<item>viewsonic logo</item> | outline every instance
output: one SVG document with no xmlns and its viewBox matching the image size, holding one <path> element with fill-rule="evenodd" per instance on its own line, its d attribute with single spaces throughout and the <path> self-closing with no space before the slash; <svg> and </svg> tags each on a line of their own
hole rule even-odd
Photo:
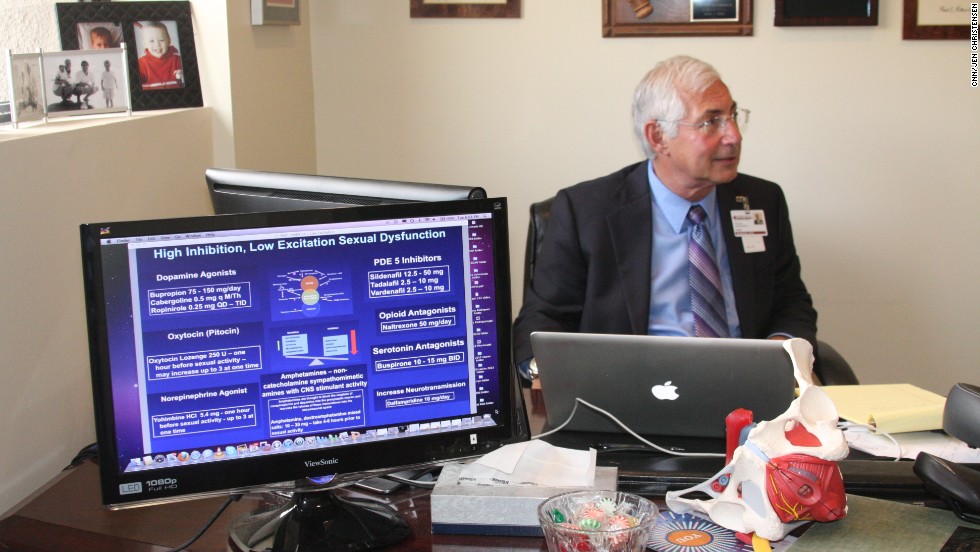
<svg viewBox="0 0 980 552">
<path fill-rule="evenodd" d="M 668 381 L 663 384 L 652 386 L 652 393 L 654 397 L 660 400 L 676 400 L 679 396 L 677 392 L 677 386 L 672 385 L 671 381 Z"/>
<path fill-rule="evenodd" d="M 317 460 L 312 460 L 304 461 L 304 465 L 307 467 L 316 467 L 337 464 L 339 463 L 339 459 L 335 458 L 324 458 Z"/>
</svg>

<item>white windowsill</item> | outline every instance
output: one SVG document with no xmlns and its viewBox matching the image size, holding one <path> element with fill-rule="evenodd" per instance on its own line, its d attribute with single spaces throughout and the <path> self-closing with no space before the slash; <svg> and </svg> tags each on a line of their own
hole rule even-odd
<svg viewBox="0 0 980 552">
<path fill-rule="evenodd" d="M 128 122 L 155 117 L 163 117 L 193 109 L 204 109 L 202 108 L 187 108 L 183 109 L 159 110 L 134 112 L 130 115 L 122 114 L 108 114 L 88 116 L 68 117 L 50 119 L 46 122 L 33 122 L 20 124 L 17 129 L 7 124 L 0 126 L 0 143 L 7 141 L 19 140 L 33 137 L 116 124 L 124 124 Z"/>
</svg>

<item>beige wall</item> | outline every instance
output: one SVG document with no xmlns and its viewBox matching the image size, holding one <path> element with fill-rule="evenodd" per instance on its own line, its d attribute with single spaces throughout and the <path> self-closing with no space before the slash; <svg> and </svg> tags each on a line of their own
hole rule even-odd
<svg viewBox="0 0 980 552">
<path fill-rule="evenodd" d="M 42 49 L 46 51 L 57 50 L 60 46 L 53 0 L 1 0 L 0 5 L 0 75 L 0 102 L 10 101 L 9 78 L 6 56 L 8 48 L 13 53 L 30 53 Z"/>
<path fill-rule="evenodd" d="M 250 2 L 233 0 L 218 3 L 211 0 L 193 0 L 196 42 L 202 68 L 202 85 L 205 102 L 214 111 L 214 166 L 258 170 L 309 173 L 316 173 L 316 139 L 313 115 L 314 106 L 310 51 L 309 1 L 301 3 L 301 26 L 251 26 Z"/>
<path fill-rule="evenodd" d="M 85 223 L 209 214 L 211 210 L 202 174 L 211 163 L 211 115 L 207 108 L 121 118 L 58 122 L 20 133 L 15 140 L 9 134 L 0 135 L 0 165 L 3 183 L 0 190 L 0 319 L 0 403 L 3 407 L 0 441 L 5 444 L 0 463 L 0 514 L 58 473 L 82 447 L 95 441 L 78 225 Z"/>
<path fill-rule="evenodd" d="M 197 45 L 201 56 L 203 91 L 206 105 L 211 106 L 215 113 L 214 162 L 216 166 L 257 170 L 310 173 L 316 173 L 316 139 L 313 115 L 314 106 L 310 51 L 309 1 L 301 3 L 301 26 L 251 26 L 250 2 L 233 0 L 218 3 L 211 0 L 193 0 Z"/>
<path fill-rule="evenodd" d="M 384 0 L 312 2 L 314 84 L 316 91 L 317 160 L 319 173 L 477 184 L 511 200 L 513 280 L 519 283 L 528 204 L 573 183 L 611 172 L 642 157 L 630 131 L 629 109 L 633 87 L 649 67 L 672 54 L 691 54 L 717 65 L 740 104 L 752 110 L 751 127 L 746 131 L 742 171 L 781 182 L 788 195 L 804 275 L 820 312 L 819 332 L 849 359 L 865 383 L 910 382 L 945 395 L 955 381 L 976 381 L 980 259 L 977 243 L 980 224 L 968 206 L 980 201 L 980 90 L 970 87 L 969 41 L 903 41 L 900 2 L 881 2 L 878 27 L 774 28 L 774 0 L 756 0 L 754 37 L 601 38 L 601 1 L 524 0 L 521 20 L 410 19 L 407 5 Z"/>
<path fill-rule="evenodd" d="M 301 3 L 301 26 L 250 26 L 249 2 L 228 1 L 228 28 L 230 51 L 230 64 L 233 86 L 234 123 L 236 150 L 236 167 L 245 169 L 309 173 L 316 173 L 316 133 L 313 115 L 314 103 L 310 47 L 309 7 L 315 0 Z"/>
<path fill-rule="evenodd" d="M 308 3 L 303 1 L 302 26 L 251 27 L 247 0 L 193 0 L 194 26 L 206 109 L 94 119 L 85 118 L 0 131 L 0 229 L 5 237 L 0 243 L 0 360 L 0 404 L 5 406 L 0 438 L 9 450 L 0 460 L 0 515 L 52 477 L 71 460 L 80 447 L 95 441 L 77 226 L 83 222 L 211 214 L 202 172 L 210 166 L 294 172 L 316 172 Z M 55 22 L 51 0 L 17 0 L 14 11 L 0 10 L 0 28 L 22 28 L 47 44 Z M 11 16 L 31 23 L 25 26 L 9 25 Z M 18 242 L 18 236 L 33 236 L 34 243 Z"/>
</svg>

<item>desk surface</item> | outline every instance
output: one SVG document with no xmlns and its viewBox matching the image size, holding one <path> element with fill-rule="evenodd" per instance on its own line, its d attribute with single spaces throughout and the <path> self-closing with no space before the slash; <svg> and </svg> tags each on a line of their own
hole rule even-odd
<svg viewBox="0 0 980 552">
<path fill-rule="evenodd" d="M 199 529 L 223 503 L 223 498 L 204 499 L 151 507 L 114 511 L 101 507 L 97 465 L 88 462 L 61 474 L 16 507 L 0 523 L 0 549 L 28 552 L 71 551 L 161 552 L 180 545 Z M 410 490 L 392 495 L 390 504 L 400 512 L 412 528 L 413 536 L 390 551 L 440 550 L 444 551 L 475 550 L 546 550 L 543 539 L 432 535 L 428 491 Z M 663 496 L 665 479 L 650 475 L 666 462 L 677 477 L 674 483 L 686 488 L 694 475 L 685 472 L 690 465 L 692 473 L 713 472 L 723 464 L 721 459 L 689 459 L 695 461 L 678 471 L 675 458 L 660 458 L 627 452 L 600 456 L 600 463 L 618 465 L 623 490 L 642 494 Z M 840 463 L 849 493 L 882 497 L 881 486 L 893 488 L 896 493 L 888 498 L 912 500 L 924 495 L 924 490 L 911 473 L 910 463 L 849 460 Z M 199 552 L 229 550 L 227 528 L 234 519 L 263 507 L 261 495 L 248 495 L 229 507 L 218 520 L 189 550 Z M 544 408 L 533 394 L 528 404 L 534 434 L 540 432 Z M 559 438 L 551 441 L 560 446 L 582 445 L 578 443 L 566 443 Z M 866 486 L 868 493 L 860 492 Z"/>
<path fill-rule="evenodd" d="M 78 467 L 62 473 L 10 511 L 0 522 L 0 550 L 15 550 L 19 552 L 88 552 L 163 552 L 182 544 L 204 525 L 223 503 L 224 498 L 203 499 L 143 508 L 109 511 L 101 506 L 98 467 L 94 463 L 86 462 Z M 410 525 L 414 536 L 389 550 L 393 551 L 438 550 L 448 551 L 471 550 L 547 550 L 542 538 L 494 537 L 432 535 L 428 490 L 406 490 L 391 496 L 390 503 Z M 261 495 L 247 495 L 227 509 L 218 520 L 189 550 L 196 552 L 218 552 L 233 549 L 229 542 L 227 528 L 236 518 L 263 508 L 265 504 Z M 538 401 L 538 413 L 532 416 L 532 424 L 539 431 L 544 419 Z"/>
<path fill-rule="evenodd" d="M 217 510 L 223 502 L 223 498 L 204 499 L 151 507 L 112 511 L 104 510 L 99 501 L 98 467 L 93 463 L 87 462 L 72 470 L 65 472 L 14 509 L 13 513 L 0 521 L 0 550 L 14 550 L 20 552 L 62 552 L 68 550 L 75 552 L 161 552 L 180 545 L 199 529 Z M 402 543 L 385 550 L 399 551 L 458 550 L 547 550 L 543 539 L 535 538 L 432 535 L 428 491 L 411 490 L 394 494 L 390 503 L 410 525 L 414 535 Z M 218 520 L 189 550 L 197 552 L 216 552 L 229 550 L 227 527 L 235 518 L 263 507 L 263 499 L 257 495 L 248 495 L 229 507 Z"/>
</svg>

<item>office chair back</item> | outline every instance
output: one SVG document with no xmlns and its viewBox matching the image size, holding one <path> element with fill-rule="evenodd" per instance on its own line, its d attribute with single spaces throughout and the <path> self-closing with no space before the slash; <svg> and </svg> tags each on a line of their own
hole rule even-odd
<svg viewBox="0 0 980 552">
<path fill-rule="evenodd" d="M 854 385 L 859 384 L 859 380 L 850 365 L 836 349 L 826 342 L 818 340 L 815 349 L 816 359 L 813 370 L 823 385 Z M 537 256 L 550 220 L 553 197 L 530 205 L 530 218 L 526 246 L 524 272 L 524 297 L 533 282 L 533 274 Z"/>
</svg>

